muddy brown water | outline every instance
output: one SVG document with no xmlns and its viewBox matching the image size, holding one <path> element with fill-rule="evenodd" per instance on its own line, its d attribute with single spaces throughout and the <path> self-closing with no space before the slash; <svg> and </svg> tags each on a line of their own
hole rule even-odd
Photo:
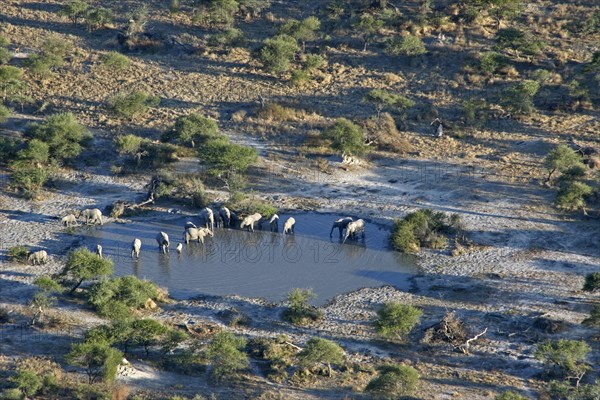
<svg viewBox="0 0 600 400">
<path fill-rule="evenodd" d="M 322 304 L 336 295 L 367 287 L 390 285 L 406 290 L 410 288 L 410 278 L 418 272 L 414 259 L 389 249 L 388 241 L 390 226 L 367 221 L 365 238 L 341 243 L 337 229 L 329 238 L 332 221 L 343 216 L 307 212 L 281 215 L 278 233 L 270 232 L 267 221 L 263 225 L 263 229 L 250 232 L 233 229 L 215 229 L 214 238 L 207 238 L 204 245 L 196 242 L 184 245 L 181 255 L 174 248 L 181 242 L 186 220 L 200 226 L 199 217 L 178 217 L 167 220 L 137 221 L 125 224 L 110 223 L 100 227 L 86 227 L 76 233 L 83 238 L 84 245 L 92 249 L 101 243 L 104 256 L 113 259 L 116 275 L 133 275 L 156 282 L 159 286 L 168 288 L 170 295 L 178 299 L 190 298 L 201 295 L 238 295 L 246 297 L 260 297 L 273 302 L 282 301 L 292 288 L 310 288 L 319 296 L 314 304 Z M 171 244 L 169 254 L 160 254 L 155 237 L 160 230 L 169 234 Z M 290 215 L 296 219 L 296 231 L 294 235 L 282 235 L 283 223 Z M 131 243 L 136 236 L 143 242 L 139 261 L 131 259 Z"/>
</svg>

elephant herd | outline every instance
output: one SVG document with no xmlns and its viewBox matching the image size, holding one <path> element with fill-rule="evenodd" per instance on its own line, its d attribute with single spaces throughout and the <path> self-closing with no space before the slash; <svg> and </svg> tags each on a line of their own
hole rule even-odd
<svg viewBox="0 0 600 400">
<path fill-rule="evenodd" d="M 226 207 L 222 207 L 216 212 L 207 206 L 200 212 L 199 216 L 205 226 L 199 227 L 189 221 L 185 223 L 182 240 L 187 245 L 191 240 L 204 244 L 206 237 L 214 237 L 214 228 L 236 228 L 238 221 L 237 214 Z M 330 232 L 330 239 L 335 229 L 338 229 L 340 238 L 344 244 L 348 238 L 356 239 L 360 233 L 365 238 L 365 221 L 361 219 L 354 220 L 351 216 L 334 220 Z M 270 231 L 279 232 L 279 215 L 273 214 L 268 220 L 259 213 L 254 213 L 243 218 L 238 226 L 242 230 L 254 231 L 255 226 L 262 227 L 262 222 L 268 222 Z M 70 213 L 61 219 L 62 224 L 68 227 L 77 226 L 78 218 L 84 220 L 86 224 L 103 224 L 102 212 L 97 209 L 86 209 L 80 212 L 78 216 Z M 169 253 L 170 241 L 168 234 L 162 231 L 157 234 L 156 239 L 160 253 Z M 34 264 L 47 262 L 48 256 L 43 250 L 31 254 L 28 260 Z M 140 238 L 135 238 L 131 245 L 131 257 L 139 260 L 142 244 Z M 296 221 L 294 217 L 290 217 L 284 222 L 283 234 L 294 234 Z M 99 244 L 96 249 L 97 256 L 102 257 L 102 248 Z M 183 244 L 179 243 L 176 247 L 178 253 L 182 252 Z"/>
</svg>

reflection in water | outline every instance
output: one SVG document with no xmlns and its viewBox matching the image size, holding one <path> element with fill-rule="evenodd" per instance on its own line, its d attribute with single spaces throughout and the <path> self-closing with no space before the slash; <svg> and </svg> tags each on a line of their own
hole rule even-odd
<svg viewBox="0 0 600 400">
<path fill-rule="evenodd" d="M 281 301 L 293 287 L 312 288 L 319 297 L 319 302 L 324 302 L 335 295 L 367 286 L 393 285 L 405 289 L 411 287 L 407 279 L 416 272 L 413 260 L 388 250 L 388 231 L 373 224 L 367 224 L 367 238 L 341 244 L 335 234 L 333 240 L 329 239 L 330 222 L 340 216 L 314 213 L 293 214 L 297 221 L 301 221 L 295 235 L 284 235 L 266 230 L 251 232 L 228 229 L 215 229 L 215 236 L 206 238 L 204 243 L 191 242 L 184 246 L 181 255 L 175 252 L 174 247 L 178 242 L 174 241 L 171 254 L 160 254 L 154 238 L 159 231 L 164 231 L 174 238 L 179 237 L 185 223 L 191 217 L 183 217 L 165 222 L 136 222 L 129 224 L 108 224 L 99 229 L 80 232 L 87 247 L 100 243 L 115 261 L 115 273 L 119 275 L 133 274 L 154 281 L 159 285 L 168 288 L 172 296 L 180 298 L 195 296 L 200 294 L 219 295 L 237 294 L 250 297 L 263 297 L 273 301 Z M 141 259 L 133 260 L 130 256 L 130 245 L 135 236 L 142 240 Z"/>
</svg>

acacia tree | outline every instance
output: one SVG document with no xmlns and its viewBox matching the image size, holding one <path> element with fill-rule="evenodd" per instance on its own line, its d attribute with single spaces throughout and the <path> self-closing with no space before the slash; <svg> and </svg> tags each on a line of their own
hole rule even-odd
<svg viewBox="0 0 600 400">
<path fill-rule="evenodd" d="M 70 292 L 72 293 L 85 281 L 99 278 L 103 276 L 111 275 L 113 271 L 113 264 L 111 260 L 106 258 L 101 258 L 86 248 L 82 247 L 70 252 L 67 258 L 67 262 L 62 274 L 74 279 L 75 283 Z"/>
<path fill-rule="evenodd" d="M 92 340 L 94 339 L 72 345 L 71 350 L 66 357 L 68 364 L 83 367 L 88 377 L 89 383 L 91 384 L 96 382 L 100 379 L 111 382 L 116 375 L 118 366 L 123 359 L 123 355 L 119 350 L 112 348 L 108 342 L 103 340 Z"/>
<path fill-rule="evenodd" d="M 305 52 L 306 48 L 306 42 L 311 41 L 316 39 L 318 30 L 320 29 L 321 24 L 318 18 L 314 16 L 310 16 L 301 21 L 293 19 L 286 22 L 282 27 L 280 33 L 288 35 L 292 37 L 301 43 L 302 43 L 302 52 Z"/>
<path fill-rule="evenodd" d="M 587 371 L 591 369 L 590 365 L 586 361 L 588 354 L 591 350 L 590 346 L 584 341 L 561 339 L 557 341 L 549 340 L 539 345 L 534 354 L 535 357 L 546 365 L 551 372 L 556 369 L 565 376 L 566 379 L 574 379 L 578 387 L 580 381 Z"/>
<path fill-rule="evenodd" d="M 310 367 L 320 364 L 325 364 L 328 369 L 328 376 L 332 377 L 332 370 L 331 365 L 338 365 L 342 363 L 344 359 L 344 352 L 342 348 L 334 342 L 324 339 L 316 337 L 312 337 L 307 343 L 305 348 L 297 355 L 301 366 Z"/>
<path fill-rule="evenodd" d="M 410 305 L 406 305 L 395 302 L 386 302 L 383 306 L 377 313 L 378 317 L 375 322 L 376 330 L 383 336 L 387 338 L 398 339 L 409 333 L 418 322 L 422 314 L 421 310 Z"/>
<path fill-rule="evenodd" d="M 234 335 L 228 332 L 218 332 L 215 336 L 205 352 L 206 357 L 210 360 L 212 367 L 211 375 L 217 380 L 232 376 L 239 371 L 246 369 L 249 365 L 249 360 L 247 355 L 243 350 L 246 345 L 246 339 Z"/>
<path fill-rule="evenodd" d="M 299 49 L 296 39 L 288 35 L 282 34 L 265 40 L 263 45 L 259 52 L 259 58 L 265 67 L 265 68 L 274 73 L 282 73 L 288 71 L 290 68 L 292 60 Z"/>
<path fill-rule="evenodd" d="M 559 145 L 548 154 L 544 160 L 544 167 L 550 172 L 545 182 L 550 182 L 553 174 L 557 171 L 563 173 L 576 166 L 583 166 L 580 156 L 575 151 L 565 144 Z"/>
<path fill-rule="evenodd" d="M 85 127 L 80 124 L 72 113 L 62 113 L 49 116 L 42 122 L 31 125 L 27 131 L 28 136 L 46 143 L 49 148 L 49 156 L 55 160 L 62 161 L 76 157 L 80 154 L 86 141 L 90 140 L 91 136 Z"/>
</svg>

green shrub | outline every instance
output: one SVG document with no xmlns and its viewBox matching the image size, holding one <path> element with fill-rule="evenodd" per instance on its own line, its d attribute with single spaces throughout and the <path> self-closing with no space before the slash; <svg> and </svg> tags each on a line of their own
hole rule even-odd
<svg viewBox="0 0 600 400">
<path fill-rule="evenodd" d="M 256 152 L 253 148 L 241 145 L 230 143 L 226 136 L 216 138 L 206 141 L 198 148 L 198 157 L 203 164 L 209 167 L 210 171 L 218 175 L 230 172 L 244 173 L 250 165 L 254 164 L 257 160 L 258 156 Z"/>
<path fill-rule="evenodd" d="M 212 119 L 196 113 L 191 113 L 191 114 L 179 117 L 171 129 L 162 136 L 161 140 L 166 141 L 173 141 L 178 144 L 183 145 L 188 145 L 192 147 L 195 147 L 196 142 L 200 142 L 217 137 L 219 129 L 216 121 Z"/>
<path fill-rule="evenodd" d="M 42 380 L 35 371 L 28 370 L 20 370 L 17 374 L 9 379 L 23 395 L 26 398 L 35 396 L 40 390 L 42 387 Z"/>
<path fill-rule="evenodd" d="M 79 0 L 73 0 L 61 6 L 60 14 L 70 19 L 73 24 L 76 24 L 80 19 L 84 19 L 89 6 L 85 1 Z"/>
<path fill-rule="evenodd" d="M 169 331 L 169 329 L 158 321 L 151 319 L 143 319 L 141 320 L 135 320 L 131 322 L 131 332 L 129 336 L 129 339 L 132 345 L 143 346 L 147 357 L 149 354 L 149 347 L 160 344 Z"/>
<path fill-rule="evenodd" d="M 585 276 L 585 282 L 583 288 L 584 291 L 592 291 L 600 290 L 600 272 L 594 272 L 596 273 L 591 273 Z"/>
<path fill-rule="evenodd" d="M 88 300 L 98 311 L 100 315 L 107 317 L 113 316 L 120 317 L 124 307 L 114 305 L 118 303 L 125 306 L 129 312 L 130 308 L 138 309 L 143 307 L 148 299 L 157 300 L 159 295 L 158 288 L 153 282 L 142 280 L 134 276 L 126 276 L 106 279 L 95 284 L 89 291 Z"/>
<path fill-rule="evenodd" d="M 420 38 L 413 35 L 409 35 L 403 38 L 394 38 L 389 40 L 386 44 L 385 50 L 387 54 L 395 56 L 398 55 L 414 56 L 421 55 L 427 53 L 427 50 L 424 43 Z"/>
<path fill-rule="evenodd" d="M 516 114 L 530 114 L 534 109 L 533 99 L 540 87 L 539 81 L 523 81 L 504 90 L 501 95 L 501 104 L 503 107 Z"/>
<path fill-rule="evenodd" d="M 12 112 L 9 108 L 2 104 L 0 104 L 0 123 L 5 123 L 12 114 Z M 6 138 L 2 138 L 4 144 L 5 142 L 6 144 Z M 0 157 L 3 154 L 0 149 Z"/>
<path fill-rule="evenodd" d="M 289 304 L 288 308 L 282 312 L 282 318 L 296 325 L 305 325 L 318 320 L 322 319 L 322 312 L 309 304 L 309 301 L 317 297 L 311 289 L 303 289 L 295 288 L 288 293 L 287 300 Z"/>
<path fill-rule="evenodd" d="M 547 179 L 548 183 L 551 179 L 553 174 L 558 171 L 559 172 L 564 173 L 574 167 L 583 166 L 581 158 L 576 152 L 567 145 L 562 144 L 559 145 L 548 154 L 544 160 L 544 166 L 549 172 Z"/>
<path fill-rule="evenodd" d="M 113 381 L 116 375 L 118 366 L 121 362 L 123 358 L 123 354 L 119 351 L 111 347 L 109 343 L 99 340 L 87 340 L 81 343 L 76 343 L 71 346 L 71 351 L 67 354 L 66 359 L 69 364 L 84 368 L 90 384 L 94 383 L 101 379 L 109 382 Z"/>
<path fill-rule="evenodd" d="M 0 47 L 0 65 L 5 64 L 6 64 L 10 61 L 12 57 L 12 53 L 7 49 L 3 47 Z"/>
<path fill-rule="evenodd" d="M 35 280 L 34 283 L 37 286 L 42 290 L 48 292 L 61 292 L 65 289 L 55 280 L 47 275 L 42 275 Z"/>
<path fill-rule="evenodd" d="M 147 139 L 142 137 L 131 134 L 124 135 L 115 137 L 114 142 L 116 146 L 119 153 L 122 154 L 134 155 L 139 153 L 142 145 Z"/>
<path fill-rule="evenodd" d="M 29 250 L 26 246 L 20 245 L 16 245 L 9 248 L 7 254 L 8 259 L 13 262 L 26 262 L 29 254 Z"/>
<path fill-rule="evenodd" d="M 271 204 L 253 196 L 247 196 L 239 192 L 234 191 L 226 203 L 227 207 L 238 212 L 240 214 L 250 215 L 256 213 L 260 213 L 265 218 L 269 218 L 278 211 L 277 209 Z"/>
<path fill-rule="evenodd" d="M 460 225 L 460 221 L 452 221 L 448 222 L 447 217 L 443 212 L 434 212 L 428 209 L 423 209 L 409 214 L 403 219 L 394 221 L 394 228 L 391 235 L 391 243 L 396 250 L 406 253 L 414 253 L 419 251 L 421 247 L 439 248 L 443 248 L 447 242 L 446 238 L 440 233 L 445 232 L 457 232 L 461 230 Z"/>
<path fill-rule="evenodd" d="M 85 281 L 111 275 L 113 271 L 113 262 L 109 259 L 101 258 L 86 248 L 82 247 L 70 252 L 67 257 L 67 261 L 62 273 L 62 275 L 72 279 L 75 281 L 74 285 L 70 291 L 73 292 Z"/>
<path fill-rule="evenodd" d="M 320 55 L 316 54 L 307 54 L 305 58 L 304 64 L 303 66 L 304 70 L 308 71 L 309 72 L 313 71 L 313 70 L 321 68 L 325 63 L 325 59 Z"/>
<path fill-rule="evenodd" d="M 497 395 L 494 400 L 527 400 L 527 398 L 520 395 L 511 391 L 506 391 L 501 394 Z"/>
<path fill-rule="evenodd" d="M 216 34 L 210 37 L 209 42 L 210 46 L 216 46 L 224 48 L 238 47 L 242 46 L 245 42 L 244 34 L 242 30 L 235 28 L 228 28 L 223 31 Z"/>
<path fill-rule="evenodd" d="M 93 30 L 103 28 L 113 22 L 114 16 L 112 10 L 102 7 L 96 7 L 98 8 L 88 9 L 85 15 L 85 23 L 89 32 Z"/>
<path fill-rule="evenodd" d="M 174 200 L 186 202 L 191 199 L 191 206 L 202 208 L 207 206 L 208 200 L 205 190 L 204 184 L 201 178 L 193 174 L 183 174 L 174 176 L 170 174 L 160 174 L 152 179 L 159 182 L 155 194 L 156 198 L 165 197 Z"/>
<path fill-rule="evenodd" d="M 468 99 L 463 101 L 461 105 L 465 123 L 472 126 L 482 126 L 486 122 L 488 115 L 489 107 L 485 99 L 474 97 Z"/>
<path fill-rule="evenodd" d="M 104 67 L 113 71 L 122 71 L 126 69 L 130 64 L 129 58 L 122 54 L 115 51 L 111 51 L 100 56 L 100 61 Z"/>
<path fill-rule="evenodd" d="M 587 326 L 596 327 L 600 327 L 600 304 L 596 304 L 590 313 L 589 317 L 588 317 L 582 321 L 583 324 Z"/>
<path fill-rule="evenodd" d="M 211 23 L 215 25 L 228 27 L 233 24 L 235 15 L 239 9 L 239 3 L 235 0 L 211 0 L 209 7 L 209 12 Z"/>
<path fill-rule="evenodd" d="M 571 379 L 575 379 L 577 384 L 586 372 L 592 368 L 589 365 L 586 361 L 587 356 L 591 349 L 587 343 L 583 341 L 561 339 L 556 341 L 546 341 L 538 346 L 534 354 L 535 357 L 546 365 L 549 372 L 558 372 L 562 374 L 567 378 Z"/>
<path fill-rule="evenodd" d="M 206 350 L 205 355 L 212 365 L 211 375 L 214 379 L 219 380 L 232 377 L 238 372 L 243 370 L 249 367 L 249 362 L 248 357 L 243 351 L 247 343 L 245 339 L 228 332 L 218 332 L 215 336 Z"/>
<path fill-rule="evenodd" d="M 247 17 L 250 16 L 256 17 L 260 15 L 261 11 L 270 7 L 272 3 L 272 0 L 239 0 L 238 2 L 240 5 L 241 9 L 245 12 Z"/>
<path fill-rule="evenodd" d="M 295 55 L 299 50 L 298 44 L 294 38 L 288 35 L 279 35 L 265 40 L 262 47 L 259 52 L 259 59 L 267 70 L 274 73 L 282 73 L 287 71 L 290 69 L 291 63 Z"/>
<path fill-rule="evenodd" d="M 23 80 L 23 71 L 19 68 L 12 66 L 4 66 L 0 65 L 0 94 L 4 101 L 8 100 L 10 101 L 19 96 L 27 88 L 27 84 Z"/>
<path fill-rule="evenodd" d="M 363 44 L 363 51 L 366 51 L 368 44 L 372 42 L 383 26 L 384 22 L 383 20 L 375 18 L 374 16 L 368 13 L 363 13 L 358 19 L 352 26 L 354 31 L 362 38 Z"/>
<path fill-rule="evenodd" d="M 310 75 L 307 71 L 303 70 L 294 70 L 291 74 L 291 81 L 293 85 L 301 87 L 302 86 L 307 83 L 310 79 Z"/>
<path fill-rule="evenodd" d="M 389 339 L 400 339 L 409 333 L 419 321 L 423 311 L 410 305 L 406 305 L 395 302 L 386 302 L 383 306 L 377 313 L 378 317 L 375 321 L 375 326 L 378 333 Z"/>
<path fill-rule="evenodd" d="M 302 48 L 304 52 L 306 47 L 306 42 L 315 40 L 317 36 L 317 33 L 320 28 L 321 24 L 318 18 L 314 16 L 310 16 L 301 21 L 292 19 L 283 24 L 280 30 L 280 34 L 287 35 L 302 43 Z"/>
<path fill-rule="evenodd" d="M 541 51 L 543 44 L 539 41 L 535 39 L 529 34 L 514 28 L 508 28 L 504 29 L 499 29 L 496 34 L 496 49 L 511 49 L 516 50 L 526 55 L 535 55 Z"/>
<path fill-rule="evenodd" d="M 588 185 L 582 182 L 576 181 L 569 181 L 560 185 L 555 202 L 556 207 L 562 210 L 569 211 L 583 210 L 586 214 L 585 206 L 586 206 L 585 198 L 593 193 L 593 189 Z"/>
<path fill-rule="evenodd" d="M 360 156 L 366 153 L 367 149 L 365 142 L 364 134 L 361 127 L 344 118 L 339 118 L 335 123 L 324 131 L 323 137 L 331 142 L 331 148 L 342 153 L 342 155 L 353 155 Z"/>
<path fill-rule="evenodd" d="M 50 37 L 43 42 L 41 46 L 42 56 L 47 59 L 51 66 L 52 67 L 60 67 L 64 64 L 64 60 L 67 55 L 73 46 L 67 41 L 63 39 L 59 38 Z"/>
<path fill-rule="evenodd" d="M 32 124 L 28 129 L 26 133 L 29 137 L 45 142 L 49 147 L 49 154 L 51 158 L 61 161 L 77 157 L 81 152 L 83 147 L 91 138 L 91 136 L 85 127 L 80 124 L 72 113 L 63 113 L 49 116 L 43 122 Z"/>
<path fill-rule="evenodd" d="M 479 67 L 482 72 L 489 74 L 495 74 L 500 68 L 504 67 L 507 63 L 505 57 L 498 53 L 490 51 L 485 53 L 481 54 Z"/>
<path fill-rule="evenodd" d="M 332 377 L 332 370 L 331 365 L 340 365 L 344 360 L 344 351 L 339 345 L 334 342 L 325 339 L 314 337 L 309 339 L 304 348 L 298 355 L 298 358 L 301 366 L 310 368 L 324 363 L 328 369 L 328 376 Z"/>
<path fill-rule="evenodd" d="M 370 393 L 376 395 L 378 399 L 395 399 L 412 394 L 415 390 L 418 384 L 420 378 L 418 372 L 412 367 L 404 365 L 384 365 L 379 368 L 379 375 L 371 380 L 368 384 L 365 390 Z"/>
<path fill-rule="evenodd" d="M 402 120 L 406 119 L 406 111 L 415 106 L 415 102 L 401 95 L 392 93 L 386 90 L 380 89 L 373 89 L 364 96 L 364 100 L 374 103 L 377 107 L 378 113 L 385 108 L 400 112 Z"/>
<path fill-rule="evenodd" d="M 43 186 L 51 176 L 53 170 L 45 166 L 32 164 L 30 161 L 19 160 L 14 162 L 10 165 L 11 171 L 10 182 L 10 186 L 20 191 L 27 197 L 33 197 Z"/>
<path fill-rule="evenodd" d="M 109 100 L 108 105 L 109 110 L 115 115 L 120 118 L 131 119 L 146 113 L 149 107 L 154 107 L 158 106 L 160 102 L 160 98 L 155 96 L 151 96 L 144 92 L 140 91 L 135 91 L 127 94 L 120 94 L 115 96 Z"/>
<path fill-rule="evenodd" d="M 0 165 L 5 165 L 12 161 L 16 159 L 18 154 L 20 145 L 20 141 L 9 137 L 0 136 Z M 1 106 L 0 111 L 1 113 Z"/>
</svg>

